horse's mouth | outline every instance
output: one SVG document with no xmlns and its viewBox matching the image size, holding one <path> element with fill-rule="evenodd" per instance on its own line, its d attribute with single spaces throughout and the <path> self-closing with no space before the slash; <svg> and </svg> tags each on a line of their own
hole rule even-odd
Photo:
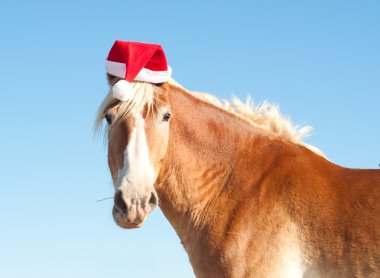
<svg viewBox="0 0 380 278">
<path fill-rule="evenodd" d="M 127 229 L 139 228 L 143 225 L 145 218 L 146 217 L 141 218 L 140 216 L 138 219 L 131 220 L 128 216 L 128 215 L 124 213 L 119 209 L 115 206 L 114 205 L 112 212 L 113 217 L 115 222 L 119 227 Z"/>
</svg>

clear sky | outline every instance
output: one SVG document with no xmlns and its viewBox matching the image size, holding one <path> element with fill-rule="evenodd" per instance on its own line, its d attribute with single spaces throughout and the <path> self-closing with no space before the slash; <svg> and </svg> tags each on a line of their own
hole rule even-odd
<svg viewBox="0 0 380 278">
<path fill-rule="evenodd" d="M 112 201 L 95 202 L 96 200 L 114 195 L 106 160 L 106 149 L 101 140 L 93 140 L 92 125 L 96 110 L 107 90 L 104 61 L 115 39 L 160 43 L 164 48 L 175 79 L 188 89 L 210 92 L 222 98 L 252 96 L 256 102 L 267 100 L 280 106 L 283 113 L 291 117 L 295 123 L 314 125 L 314 134 L 305 141 L 321 148 L 333 162 L 349 167 L 377 168 L 380 161 L 380 5 L 378 1 L 194 1 L 25 1 L 1 0 L 0 5 L 0 90 L 1 98 L 0 165 L 0 277 L 194 277 L 186 255 L 177 236 L 160 211 L 156 210 L 140 230 L 122 230 L 114 224 L 111 215 Z"/>
</svg>

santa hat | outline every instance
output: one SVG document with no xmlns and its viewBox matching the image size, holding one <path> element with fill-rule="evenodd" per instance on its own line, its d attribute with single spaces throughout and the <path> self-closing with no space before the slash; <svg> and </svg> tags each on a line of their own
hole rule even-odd
<svg viewBox="0 0 380 278">
<path fill-rule="evenodd" d="M 142 81 L 152 83 L 162 83 L 169 80 L 172 72 L 170 67 L 167 64 L 165 53 L 160 45 L 135 42 L 129 42 L 116 40 L 109 53 L 106 63 L 106 71 L 111 75 L 122 78 L 112 86 L 112 93 L 114 97 L 122 101 L 130 99 L 132 91 L 132 87 L 131 82 L 136 81 Z"/>
</svg>

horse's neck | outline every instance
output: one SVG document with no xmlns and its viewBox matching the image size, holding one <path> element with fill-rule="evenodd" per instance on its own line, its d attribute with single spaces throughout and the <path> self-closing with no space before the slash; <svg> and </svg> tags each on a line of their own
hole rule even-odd
<svg viewBox="0 0 380 278">
<path fill-rule="evenodd" d="M 156 185 L 160 200 L 160 205 L 163 211 L 181 238 L 185 246 L 187 241 L 192 241 L 197 235 L 193 234 L 196 229 L 199 233 L 212 233 L 215 238 L 220 231 L 214 231 L 213 220 L 218 216 L 218 225 L 221 225 L 220 221 L 228 221 L 231 206 L 225 205 L 234 202 L 232 194 L 240 189 L 232 187 L 239 184 L 238 177 L 247 176 L 249 171 L 250 181 L 255 180 L 255 174 L 251 172 L 252 160 L 255 156 L 255 142 L 262 141 L 264 131 L 255 128 L 247 122 L 227 112 L 196 98 L 184 91 L 180 90 L 170 92 L 173 118 L 171 124 L 168 152 Z M 226 219 L 220 219 L 220 215 L 225 215 Z"/>
<path fill-rule="evenodd" d="M 368 179 L 370 173 L 356 170 L 344 169 L 333 164 L 303 147 L 275 137 L 235 116 L 193 97 L 183 90 L 171 90 L 170 97 L 173 117 L 170 124 L 170 134 L 168 150 L 155 186 L 160 200 L 160 207 L 179 235 L 188 254 L 197 276 L 208 277 L 243 277 L 247 270 L 254 270 L 258 277 L 271 277 L 269 273 L 274 273 L 276 277 L 298 277 L 302 275 L 302 266 L 304 257 L 318 272 L 320 258 L 330 259 L 326 254 L 344 253 L 346 245 L 336 250 L 336 240 L 346 233 L 344 222 L 346 218 L 341 218 L 339 212 L 352 211 L 355 206 L 357 215 L 366 210 L 361 206 L 357 206 L 357 194 L 346 193 L 355 188 L 348 185 L 355 184 L 367 190 L 378 184 L 379 172 L 372 172 L 366 188 L 362 180 Z M 346 195 L 355 196 L 349 203 Z M 332 234 L 334 225 L 336 235 Z"/>
</svg>

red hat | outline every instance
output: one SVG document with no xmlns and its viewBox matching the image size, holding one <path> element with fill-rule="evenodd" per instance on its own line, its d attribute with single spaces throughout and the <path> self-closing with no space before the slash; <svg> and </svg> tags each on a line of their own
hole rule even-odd
<svg viewBox="0 0 380 278">
<path fill-rule="evenodd" d="M 124 80 L 120 80 L 113 85 L 112 90 L 114 97 L 124 101 L 128 100 L 129 96 L 132 91 L 132 87 L 130 83 L 134 81 L 142 81 L 152 83 L 162 83 L 169 80 L 172 72 L 171 68 L 167 64 L 165 53 L 160 45 L 135 42 L 128 42 L 116 40 L 110 51 L 106 61 L 106 71 L 110 74 L 121 78 Z"/>
</svg>

